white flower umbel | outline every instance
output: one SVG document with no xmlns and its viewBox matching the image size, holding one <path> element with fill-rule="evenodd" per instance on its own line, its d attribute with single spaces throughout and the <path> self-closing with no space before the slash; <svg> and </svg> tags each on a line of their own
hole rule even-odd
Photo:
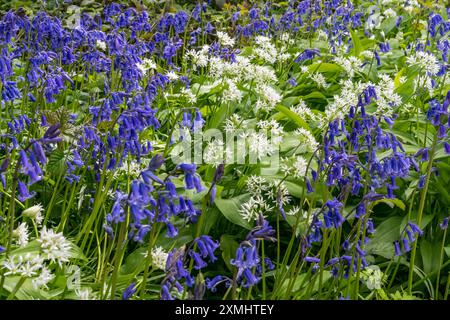
<svg viewBox="0 0 450 320">
<path fill-rule="evenodd" d="M 272 109 L 280 102 L 281 102 L 281 97 L 280 95 L 275 89 L 268 85 L 263 84 L 259 84 L 255 89 L 256 93 L 257 93 L 258 99 L 255 106 L 255 110 L 256 112 L 260 110 L 266 111 L 270 111 Z"/>
<path fill-rule="evenodd" d="M 96 43 L 96 47 L 101 50 L 104 51 L 106 51 L 107 45 L 105 44 L 107 43 L 101 40 L 97 40 Z"/>
<path fill-rule="evenodd" d="M 225 161 L 225 162 L 229 162 L 229 160 L 232 160 L 233 154 L 231 150 L 229 150 L 221 139 L 215 139 L 210 141 L 205 149 L 203 157 L 204 162 L 218 168 L 218 166 Z"/>
<path fill-rule="evenodd" d="M 242 93 L 237 87 L 235 83 L 230 79 L 226 79 L 226 84 L 227 88 L 223 91 L 223 100 L 227 102 L 241 102 L 242 97 Z"/>
<path fill-rule="evenodd" d="M 286 158 L 282 159 L 281 168 L 282 172 L 287 176 L 291 176 L 295 178 L 304 178 L 304 177 L 306 173 L 308 163 L 307 163 L 306 159 L 301 156 L 298 156 L 294 157 Z"/>
<path fill-rule="evenodd" d="M 27 223 L 23 222 L 13 231 L 13 234 L 12 234 L 16 244 L 20 246 L 21 247 L 23 247 L 27 245 L 29 240 L 28 226 Z"/>
<path fill-rule="evenodd" d="M 44 267 L 43 267 L 39 276 L 33 279 L 32 282 L 34 288 L 37 289 L 44 288 L 48 289 L 47 284 L 55 278 L 55 275 L 51 273 L 51 272 L 48 268 Z"/>
<path fill-rule="evenodd" d="M 43 260 L 41 256 L 37 255 L 31 255 L 29 252 L 25 255 L 21 255 L 17 257 L 15 256 L 11 256 L 3 262 L 3 266 L 6 271 L 4 274 L 5 276 L 12 275 L 19 275 L 22 277 L 33 277 L 37 275 L 39 270 L 43 267 Z"/>
<path fill-rule="evenodd" d="M 335 58 L 335 62 L 339 65 L 347 72 L 349 77 L 353 78 L 356 72 L 360 70 L 363 63 L 361 60 L 356 57 L 352 56 L 348 57 L 341 57 L 339 56 Z"/>
<path fill-rule="evenodd" d="M 294 134 L 298 137 L 300 145 L 300 146 L 297 150 L 297 152 L 301 153 L 306 152 L 313 152 L 317 149 L 319 145 L 318 143 L 310 131 L 306 129 L 302 128 L 297 128 L 294 132 Z"/>
<path fill-rule="evenodd" d="M 247 202 L 244 203 L 239 211 L 243 219 L 247 220 L 248 222 L 257 220 L 260 214 L 264 216 L 273 208 L 260 196 L 250 198 Z"/>
<path fill-rule="evenodd" d="M 247 179 L 246 183 L 247 189 L 253 196 L 258 196 L 269 189 L 269 185 L 266 179 L 263 177 L 256 175 L 250 175 Z"/>
<path fill-rule="evenodd" d="M 181 89 L 181 95 L 185 97 L 188 101 L 188 102 L 192 104 L 196 103 L 197 99 L 196 95 L 190 90 L 192 89 L 187 89 L 184 87 L 182 88 Z"/>
<path fill-rule="evenodd" d="M 272 201 L 277 203 L 277 205 L 281 205 L 283 206 L 289 203 L 291 199 L 290 200 L 289 192 L 284 182 L 279 183 L 281 182 L 278 180 L 274 180 L 270 182 L 268 190 L 265 192 L 264 196 L 265 200 L 266 198 Z"/>
<path fill-rule="evenodd" d="M 251 132 L 248 136 L 247 140 L 249 148 L 250 153 L 250 157 L 253 159 L 255 156 L 259 160 L 265 157 L 270 156 L 274 153 L 276 148 L 276 144 L 268 138 L 266 134 L 262 132 Z"/>
<path fill-rule="evenodd" d="M 40 237 L 37 241 L 40 243 L 44 258 L 56 262 L 61 266 L 61 264 L 69 261 L 70 254 L 70 250 L 71 246 L 69 241 L 64 237 L 62 233 L 57 233 L 52 229 L 48 229 L 48 231 L 46 227 L 43 227 L 40 233 Z"/>
<path fill-rule="evenodd" d="M 379 267 L 375 265 L 373 265 L 365 268 L 362 273 L 362 279 L 365 283 L 367 287 L 369 290 L 380 289 L 384 281 L 384 275 L 381 271 Z"/>
<path fill-rule="evenodd" d="M 310 74 L 310 78 L 316 83 L 319 88 L 328 88 L 329 84 L 326 81 L 325 77 L 320 73 L 317 72 L 315 73 Z"/>
<path fill-rule="evenodd" d="M 91 288 L 83 288 L 81 289 L 75 289 L 75 293 L 77 296 L 79 300 L 96 300 L 96 296 L 93 293 Z"/>
<path fill-rule="evenodd" d="M 228 35 L 228 34 L 224 32 L 218 31 L 217 34 L 219 44 L 226 47 L 230 47 L 234 46 L 235 42 L 235 40 Z"/>
<path fill-rule="evenodd" d="M 146 75 L 148 71 L 152 69 L 155 70 L 156 70 L 157 66 L 155 62 L 153 60 L 145 58 L 145 59 L 142 60 L 142 63 L 138 63 L 136 64 L 137 68 L 141 71 L 143 75 Z"/>
<path fill-rule="evenodd" d="M 153 248 L 151 252 L 152 261 L 152 265 L 157 268 L 163 270 L 167 269 L 166 268 L 166 264 L 168 256 L 168 253 L 164 251 L 162 247 L 158 246 L 154 248 Z"/>
<path fill-rule="evenodd" d="M 203 68 L 207 66 L 209 61 L 209 59 L 208 52 L 210 47 L 208 45 L 204 45 L 201 49 L 197 51 L 193 50 L 188 50 L 187 55 L 188 59 L 192 62 L 194 71 L 198 69 L 196 68 Z"/>
<path fill-rule="evenodd" d="M 298 104 L 296 106 L 292 106 L 289 108 L 303 119 L 306 120 L 310 120 L 314 122 L 319 120 L 319 117 L 315 114 L 312 111 L 306 104 L 304 100 L 300 100 Z"/>
<path fill-rule="evenodd" d="M 265 130 L 266 134 L 270 134 L 273 143 L 277 144 L 281 143 L 283 138 L 284 132 L 283 127 L 279 125 L 279 124 L 276 120 L 272 119 L 273 120 L 260 120 L 257 124 L 258 128 Z"/>
<path fill-rule="evenodd" d="M 268 63 L 272 64 L 276 62 L 277 58 L 277 50 L 273 44 L 271 43 L 271 39 L 267 37 L 263 36 L 256 36 L 255 41 L 257 46 L 252 50 L 256 57 L 257 57 Z"/>
<path fill-rule="evenodd" d="M 175 81 L 179 79 L 179 76 L 172 70 L 173 71 L 170 71 L 165 75 L 170 79 L 168 80 Z"/>
<path fill-rule="evenodd" d="M 413 55 L 409 56 L 406 60 L 407 64 L 412 65 L 417 65 L 420 69 L 424 71 L 428 74 L 430 75 L 434 75 L 438 73 L 440 69 L 440 66 L 438 62 L 438 59 L 431 53 L 420 51 L 416 51 Z"/>
<path fill-rule="evenodd" d="M 29 218 L 33 220 L 39 225 L 42 223 L 43 218 L 42 216 L 43 208 L 41 204 L 38 204 L 26 209 L 22 212 L 22 215 Z"/>
<path fill-rule="evenodd" d="M 377 100 L 375 101 L 377 106 L 377 114 L 386 116 L 390 117 L 393 113 L 395 107 L 399 107 L 402 103 L 402 99 L 401 96 L 394 92 L 395 88 L 394 80 L 389 77 L 388 75 L 384 74 L 380 74 L 379 76 L 381 80 L 379 82 L 375 87 L 377 96 Z"/>
</svg>

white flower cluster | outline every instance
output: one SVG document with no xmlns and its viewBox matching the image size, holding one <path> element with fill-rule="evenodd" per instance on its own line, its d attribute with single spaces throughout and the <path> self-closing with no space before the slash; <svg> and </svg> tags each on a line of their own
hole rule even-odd
<svg viewBox="0 0 450 320">
<path fill-rule="evenodd" d="M 407 64 L 412 65 L 416 65 L 423 71 L 427 74 L 430 75 L 434 75 L 438 73 L 440 69 L 440 66 L 438 60 L 432 53 L 420 51 L 416 51 L 413 55 L 409 56 L 406 60 Z"/>
<path fill-rule="evenodd" d="M 267 181 L 264 177 L 252 175 L 247 178 L 247 190 L 251 193 L 251 198 L 242 205 L 240 212 L 243 218 L 248 221 L 254 221 L 258 219 L 259 215 L 267 216 L 272 211 L 274 211 L 275 206 L 283 206 L 289 203 L 290 199 L 288 191 L 285 184 L 277 180 Z"/>
<path fill-rule="evenodd" d="M 318 147 L 318 143 L 310 131 L 303 128 L 299 128 L 294 131 L 295 136 L 299 138 L 298 139 L 301 144 L 301 145 L 297 150 L 298 153 L 310 152 L 314 152 Z"/>
<path fill-rule="evenodd" d="M 15 243 L 21 247 L 23 247 L 27 245 L 29 241 L 29 236 L 27 223 L 23 222 L 14 230 L 12 235 L 15 241 Z"/>
<path fill-rule="evenodd" d="M 298 104 L 295 106 L 291 106 L 290 109 L 306 121 L 306 120 L 310 120 L 311 122 L 315 122 L 320 120 L 319 116 L 313 113 L 311 109 L 307 106 L 304 100 L 300 100 Z"/>
<path fill-rule="evenodd" d="M 159 269 L 164 270 L 166 269 L 166 264 L 168 256 L 168 253 L 164 251 L 162 247 L 156 246 L 158 247 L 153 248 L 151 252 L 152 260 L 152 264 Z"/>
<path fill-rule="evenodd" d="M 295 178 L 304 178 L 306 174 L 308 162 L 307 161 L 304 157 L 300 156 L 293 156 L 291 157 L 282 159 L 280 168 L 283 173 L 287 176 L 291 176 Z"/>
<path fill-rule="evenodd" d="M 248 201 L 243 204 L 242 203 L 242 208 L 240 210 L 241 216 L 242 214 L 243 219 L 247 220 L 248 222 L 257 220 L 260 215 L 266 216 L 264 215 L 266 215 L 268 211 L 272 210 L 272 206 L 271 208 L 266 201 L 260 196 L 254 196 L 256 197 L 251 197 Z"/>
<path fill-rule="evenodd" d="M 54 276 L 49 269 L 45 266 L 44 262 L 44 258 L 40 255 L 33 255 L 30 253 L 24 254 L 26 255 L 11 256 L 3 262 L 3 268 L 7 271 L 3 274 L 6 276 L 12 275 L 13 276 L 18 275 L 25 278 L 33 278 L 32 283 L 35 288 L 40 288 L 45 287 L 46 289 L 48 283 L 53 280 Z"/>
<path fill-rule="evenodd" d="M 225 47 L 233 47 L 235 43 L 235 40 L 228 35 L 228 34 L 224 32 L 218 31 L 217 34 L 219 44 Z"/>
<path fill-rule="evenodd" d="M 357 105 L 359 96 L 368 85 L 360 82 L 354 82 L 349 79 L 347 80 L 341 81 L 340 85 L 342 89 L 340 95 L 334 95 L 334 102 L 327 106 L 325 112 L 325 118 L 321 119 L 322 126 L 326 126 L 328 122 L 338 118 L 342 119 L 349 111 L 351 107 Z"/>
<path fill-rule="evenodd" d="M 265 36 L 258 36 L 255 38 L 255 42 L 257 46 L 253 49 L 253 54 L 254 52 L 255 56 L 270 64 L 274 64 L 276 62 L 278 53 L 276 47 L 272 44 L 271 39 Z"/>
<path fill-rule="evenodd" d="M 156 70 L 157 66 L 155 62 L 153 60 L 145 58 L 141 63 L 137 63 L 136 65 L 139 70 L 141 71 L 144 76 L 147 75 L 148 71 L 151 70 Z"/>
<path fill-rule="evenodd" d="M 365 283 L 368 289 L 370 290 L 381 289 L 381 287 L 384 281 L 384 275 L 383 273 L 378 266 L 374 265 L 365 268 L 362 272 L 362 279 Z"/>
<path fill-rule="evenodd" d="M 335 62 L 339 65 L 347 72 L 349 77 L 353 78 L 356 72 L 360 70 L 363 63 L 360 59 L 354 56 L 345 57 L 339 56 L 335 58 Z"/>
<path fill-rule="evenodd" d="M 274 71 L 271 67 L 259 65 L 251 61 L 251 57 L 247 57 L 242 55 L 237 55 L 234 62 L 224 60 L 221 57 L 209 55 L 209 47 L 205 46 L 197 51 L 190 51 L 186 54 L 193 64 L 195 70 L 199 67 L 208 67 L 209 71 L 209 75 L 212 79 L 212 83 L 203 85 L 204 88 L 212 88 L 222 83 L 225 89 L 222 93 L 222 100 L 226 102 L 240 102 L 243 95 L 239 87 L 255 91 L 257 98 L 255 108 L 255 112 L 261 110 L 268 111 L 275 107 L 275 105 L 281 101 L 281 95 L 273 88 L 272 84 L 276 82 L 277 78 Z M 255 55 L 265 61 L 275 61 L 278 53 L 276 49 L 268 38 L 260 36 L 256 40 L 259 44 Z M 221 34 L 221 37 L 226 40 L 225 34 Z"/>
<path fill-rule="evenodd" d="M 40 237 L 37 241 L 40 243 L 44 258 L 52 261 L 57 263 L 61 266 L 63 262 L 69 262 L 70 252 L 71 246 L 69 241 L 64 237 L 62 233 L 57 233 L 52 229 L 48 229 L 44 226 L 40 232 Z"/>
<path fill-rule="evenodd" d="M 387 116 L 392 116 L 393 110 L 394 107 L 398 107 L 402 104 L 402 100 L 401 96 L 394 92 L 395 90 L 395 85 L 393 79 L 391 79 L 389 75 L 383 74 L 379 74 L 380 80 L 376 86 L 375 85 L 377 97 L 376 103 L 377 107 L 377 114 Z"/>
</svg>

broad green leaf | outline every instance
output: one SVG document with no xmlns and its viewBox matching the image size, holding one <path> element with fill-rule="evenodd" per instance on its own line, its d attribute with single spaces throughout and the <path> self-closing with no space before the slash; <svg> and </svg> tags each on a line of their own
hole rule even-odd
<svg viewBox="0 0 450 320">
<path fill-rule="evenodd" d="M 250 198 L 250 194 L 244 194 L 237 197 L 229 199 L 216 199 L 214 203 L 223 215 L 231 222 L 235 224 L 250 230 L 251 226 L 249 222 L 243 219 L 242 215 L 239 211 L 244 203 Z"/>
<path fill-rule="evenodd" d="M 288 108 L 282 105 L 278 104 L 275 108 L 279 111 L 281 112 L 288 118 L 297 124 L 298 126 L 303 128 L 309 130 L 309 127 L 307 123 L 297 114 Z"/>
<path fill-rule="evenodd" d="M 387 205 L 392 208 L 395 206 L 399 208 L 404 211 L 406 207 L 402 200 L 398 199 L 399 198 L 390 199 L 384 198 L 386 199 L 377 200 L 373 202 L 374 204 L 374 206 L 380 203 L 383 203 Z"/>
<path fill-rule="evenodd" d="M 220 248 L 222 252 L 222 257 L 225 263 L 230 271 L 233 271 L 233 267 L 230 262 L 231 259 L 235 257 L 236 251 L 239 245 L 240 244 L 236 241 L 234 236 L 226 234 L 225 234 L 221 236 L 220 241 Z"/>
<path fill-rule="evenodd" d="M 423 266 L 423 271 L 427 274 L 431 273 L 439 268 L 440 252 L 440 248 L 441 248 L 439 243 L 432 243 L 428 241 L 425 239 L 421 239 L 420 244 L 420 250 L 422 258 Z"/>
<path fill-rule="evenodd" d="M 392 258 L 394 253 L 394 249 L 393 242 L 399 239 L 400 233 L 400 229 L 403 218 L 398 216 L 388 218 L 378 225 L 375 232 L 373 237 L 366 247 L 369 252 L 382 256 L 388 259 Z"/>
<path fill-rule="evenodd" d="M 353 51 L 355 55 L 355 56 L 359 56 L 363 49 L 361 42 L 358 35 L 354 30 L 350 30 L 351 37 L 353 45 Z"/>
</svg>

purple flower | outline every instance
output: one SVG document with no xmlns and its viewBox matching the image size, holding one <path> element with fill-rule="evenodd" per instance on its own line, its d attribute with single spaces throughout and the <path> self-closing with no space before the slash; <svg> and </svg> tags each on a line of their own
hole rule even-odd
<svg viewBox="0 0 450 320">
<path fill-rule="evenodd" d="M 135 294 L 136 290 L 135 283 L 132 283 L 127 287 L 123 293 L 122 298 L 122 300 L 128 300 Z"/>
</svg>

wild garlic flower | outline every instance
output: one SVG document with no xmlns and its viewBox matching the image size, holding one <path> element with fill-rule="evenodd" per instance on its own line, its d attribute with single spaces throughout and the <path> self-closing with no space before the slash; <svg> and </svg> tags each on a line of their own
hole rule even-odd
<svg viewBox="0 0 450 320">
<path fill-rule="evenodd" d="M 363 63 L 359 58 L 353 56 L 345 57 L 344 57 L 339 56 L 335 58 L 335 62 L 343 68 L 347 73 L 350 78 L 353 78 L 356 72 L 360 70 Z"/>
<path fill-rule="evenodd" d="M 179 79 L 179 75 L 178 75 L 172 70 L 170 71 L 165 75 L 170 79 L 168 80 L 175 81 Z"/>
<path fill-rule="evenodd" d="M 257 46 L 252 50 L 256 57 L 257 57 L 268 63 L 272 64 L 276 62 L 278 53 L 276 47 L 271 43 L 271 39 L 265 36 L 256 36 L 255 41 Z"/>
<path fill-rule="evenodd" d="M 329 85 L 326 81 L 325 77 L 320 73 L 318 72 L 314 73 L 311 73 L 309 77 L 316 83 L 319 88 L 323 88 L 325 89 L 329 87 Z"/>
<path fill-rule="evenodd" d="M 210 164 L 215 167 L 218 167 L 221 163 L 226 162 L 231 162 L 233 155 L 233 151 L 225 145 L 222 139 L 215 139 L 210 141 L 205 149 L 203 156 L 204 163 Z"/>
<path fill-rule="evenodd" d="M 379 74 L 380 80 L 375 87 L 377 95 L 377 98 L 375 102 L 377 106 L 377 114 L 386 116 L 391 117 L 393 113 L 394 108 L 398 107 L 402 104 L 402 100 L 401 96 L 395 93 L 395 85 L 393 79 L 390 78 L 389 75 L 383 74 Z"/>
<path fill-rule="evenodd" d="M 258 97 L 255 107 L 255 112 L 262 110 L 267 112 L 274 108 L 277 104 L 281 102 L 281 97 L 279 93 L 272 87 L 268 85 L 263 84 L 259 84 L 255 89 L 256 92 Z"/>
<path fill-rule="evenodd" d="M 43 218 L 42 216 L 43 208 L 41 204 L 37 204 L 24 210 L 22 213 L 22 215 L 29 218 L 33 220 L 39 225 L 42 223 Z"/>
<path fill-rule="evenodd" d="M 196 95 L 193 93 L 191 89 L 187 89 L 183 87 L 182 89 L 181 87 L 181 95 L 185 97 L 188 101 L 188 102 L 192 104 L 196 103 L 197 99 Z"/>
<path fill-rule="evenodd" d="M 28 227 L 27 223 L 23 222 L 13 231 L 12 237 L 13 236 L 15 240 L 15 243 L 21 247 L 23 247 L 27 245 L 29 241 L 29 236 Z"/>
<path fill-rule="evenodd" d="M 274 180 L 269 183 L 269 187 L 267 191 L 265 193 L 263 198 L 268 199 L 275 203 L 276 201 L 277 206 L 283 206 L 289 203 L 291 199 L 289 195 L 289 192 L 287 188 L 285 183 L 278 180 Z"/>
<path fill-rule="evenodd" d="M 425 90 L 429 92 L 430 96 L 433 96 L 434 90 L 433 80 L 429 76 L 425 75 L 424 76 L 418 75 L 414 80 L 414 91 L 420 91 L 425 89 Z"/>
<path fill-rule="evenodd" d="M 295 178 L 305 178 L 308 163 L 304 157 L 300 156 L 292 156 L 294 157 L 284 158 L 282 159 L 280 168 L 283 173 L 287 176 L 291 176 Z"/>
<path fill-rule="evenodd" d="M 158 246 L 154 248 L 153 248 L 151 252 L 153 266 L 164 271 L 165 271 L 166 267 L 167 257 L 168 259 L 168 253 L 164 251 L 162 247 Z"/>
<path fill-rule="evenodd" d="M 153 60 L 145 58 L 145 59 L 142 60 L 142 63 L 138 63 L 136 64 L 137 68 L 141 71 L 143 75 L 145 75 L 147 74 L 149 70 L 156 70 L 157 66 L 155 62 Z"/>
<path fill-rule="evenodd" d="M 70 255 L 70 250 L 71 246 L 69 241 L 64 237 L 62 233 L 57 233 L 52 229 L 48 229 L 44 226 L 40 233 L 40 238 L 37 240 L 40 244 L 43 254 L 44 258 L 56 262 L 61 266 L 63 262 L 68 262 Z"/>
<path fill-rule="evenodd" d="M 408 57 L 407 56 L 406 63 L 409 65 L 417 65 L 420 69 L 424 71 L 428 74 L 430 75 L 434 75 L 438 73 L 440 69 L 440 66 L 438 62 L 438 59 L 431 53 L 421 51 L 417 51 L 412 55 Z"/>
<path fill-rule="evenodd" d="M 191 62 L 192 62 L 194 71 L 198 69 L 196 68 L 203 68 L 207 66 L 209 62 L 209 58 L 208 53 L 210 48 L 208 45 L 204 45 L 201 49 L 197 51 L 195 50 L 189 50 L 187 53 L 188 60 L 189 58 Z"/>
<path fill-rule="evenodd" d="M 310 120 L 314 122 L 319 120 L 318 116 L 312 112 L 312 111 L 306 104 L 304 100 L 300 100 L 298 104 L 296 106 L 292 106 L 291 105 L 290 110 L 294 112 L 298 115 L 303 119 L 306 120 Z"/>
<path fill-rule="evenodd" d="M 250 198 L 247 202 L 244 203 L 239 211 L 243 219 L 247 220 L 248 222 L 252 221 L 256 221 L 259 217 L 261 215 L 265 216 L 268 212 L 272 210 L 272 207 L 260 196 Z"/>
<path fill-rule="evenodd" d="M 105 42 L 101 40 L 97 40 L 96 43 L 96 47 L 101 50 L 104 51 L 106 51 L 107 45 L 106 47 L 106 42 Z"/>
<path fill-rule="evenodd" d="M 34 255 L 27 253 L 26 255 L 12 256 L 8 257 L 8 259 L 3 262 L 3 268 L 6 269 L 5 276 L 12 275 L 19 275 L 22 277 L 33 277 L 37 275 L 39 270 L 43 268 L 43 258 L 38 255 Z"/>
<path fill-rule="evenodd" d="M 258 196 L 264 194 L 262 193 L 266 191 L 269 189 L 269 185 L 267 180 L 264 177 L 256 175 L 250 175 L 247 179 L 246 184 L 247 190 L 254 196 Z"/>
<path fill-rule="evenodd" d="M 227 118 L 224 125 L 224 129 L 227 134 L 232 134 L 239 129 L 245 129 L 246 127 L 246 121 L 243 120 L 237 113 L 233 113 L 228 119 Z"/>
<path fill-rule="evenodd" d="M 260 120 L 257 124 L 258 128 L 265 131 L 268 136 L 270 133 L 271 140 L 273 143 L 278 144 L 282 142 L 284 133 L 283 127 L 275 120 L 273 119 L 271 120 Z"/>
<path fill-rule="evenodd" d="M 242 98 L 242 93 L 237 87 L 234 81 L 228 78 L 225 82 L 227 87 L 226 88 L 223 92 L 223 100 L 227 102 L 237 102 L 237 103 L 241 102 Z"/>
<path fill-rule="evenodd" d="M 32 280 L 33 287 L 36 289 L 38 289 L 43 288 L 48 289 L 48 288 L 47 284 L 55 278 L 55 275 L 51 273 L 51 272 L 48 268 L 44 267 L 42 267 L 42 269 L 40 273 L 37 277 Z"/>
<path fill-rule="evenodd" d="M 301 145 L 300 146 L 296 151 L 299 153 L 309 152 L 313 152 L 317 149 L 319 145 L 312 133 L 308 130 L 303 128 L 298 128 L 294 131 L 295 137 L 296 135 Z"/>
<path fill-rule="evenodd" d="M 249 151 L 251 159 L 255 159 L 260 160 L 265 157 L 273 155 L 276 149 L 277 144 L 276 146 L 275 142 L 270 140 L 265 133 L 261 132 L 251 132 L 247 138 L 247 142 L 249 147 Z"/>
<path fill-rule="evenodd" d="M 79 300 L 96 300 L 96 296 L 93 293 L 91 288 L 83 288 L 81 289 L 75 289 L 75 293 L 77 296 Z"/>
<path fill-rule="evenodd" d="M 375 265 L 373 265 L 365 268 L 362 272 L 362 278 L 366 285 L 369 290 L 381 289 L 381 287 L 384 281 L 384 275 L 381 271 L 379 267 Z"/>
<path fill-rule="evenodd" d="M 224 32 L 218 31 L 217 34 L 219 44 L 225 47 L 233 47 L 235 43 L 235 40 L 228 35 L 228 34 Z"/>
</svg>

